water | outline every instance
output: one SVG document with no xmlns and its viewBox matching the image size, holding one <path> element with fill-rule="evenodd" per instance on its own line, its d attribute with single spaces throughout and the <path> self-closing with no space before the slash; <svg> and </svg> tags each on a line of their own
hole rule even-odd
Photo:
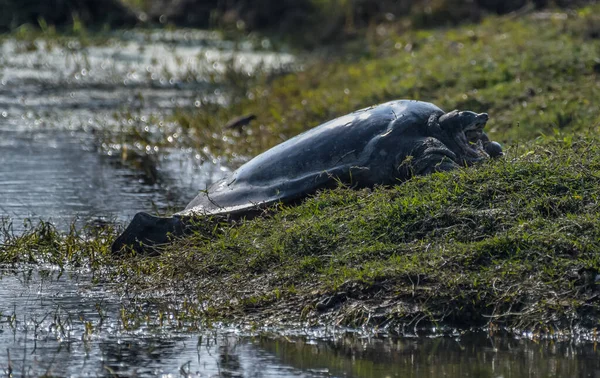
<svg viewBox="0 0 600 378">
<path fill-rule="evenodd" d="M 257 67 L 268 70 L 278 69 L 294 60 L 290 55 L 252 50 L 247 43 L 235 45 L 218 37 L 216 33 L 194 31 L 144 33 L 128 32 L 103 45 L 82 48 L 75 40 L 64 47 L 38 41 L 34 45 L 8 40 L 0 45 L 0 216 L 12 218 L 15 230 L 20 231 L 25 218 L 50 220 L 63 230 L 78 219 L 98 218 L 125 222 L 137 212 L 157 210 L 164 213 L 180 210 L 202 189 L 225 174 L 228 170 L 219 159 L 200 159 L 191 151 L 172 150 L 170 154 L 160 154 L 158 168 L 158 183 L 145 179 L 139 172 L 120 165 L 118 158 L 103 155 L 94 134 L 107 129 L 118 129 L 127 117 L 118 114 L 132 113 L 151 127 L 157 122 L 168 123 L 166 119 L 176 107 L 194 107 L 205 101 L 227 104 L 227 94 L 210 82 L 209 77 L 232 67 L 241 72 L 251 74 Z"/>
<path fill-rule="evenodd" d="M 196 329 L 194 324 L 182 324 L 168 315 L 160 323 L 155 319 L 178 298 L 129 297 L 110 283 L 95 283 L 89 272 L 62 272 L 52 267 L 0 268 L 0 376 L 86 376 L 373 377 L 600 377 L 600 357 L 595 343 L 541 342 L 481 333 L 432 338 L 422 337 L 393 338 L 340 329 L 265 329 L 256 331 L 234 328 Z M 167 116 L 177 107 L 193 107 L 205 101 L 227 104 L 227 93 L 206 78 L 233 63 L 239 71 L 251 74 L 257 68 L 276 69 L 294 60 L 290 55 L 257 51 L 222 40 L 215 33 L 196 31 L 145 33 L 129 32 L 104 45 L 82 48 L 75 42 L 65 47 L 26 44 L 6 40 L 0 47 L 0 216 L 13 219 L 15 232 L 19 233 L 26 218 L 50 220 L 64 230 L 71 224 L 97 218 L 126 222 L 138 211 L 172 212 L 182 208 L 200 190 L 229 171 L 219 159 L 200 160 L 194 151 L 173 148 L 160 156 L 156 181 L 126 166 L 97 143 L 96 132 L 121 127 L 124 118 L 113 114 L 135 113 L 135 122 L 168 122 Z M 129 308 L 149 314 L 147 320 L 135 325 L 123 316 Z"/>
<path fill-rule="evenodd" d="M 90 274 L 62 273 L 52 269 L 40 269 L 0 270 L 0 375 L 33 376 L 48 374 L 55 376 L 179 376 L 196 377 L 217 376 L 240 377 L 567 377 L 600 377 L 600 353 L 595 344 L 560 342 L 536 342 L 531 340 L 488 335 L 484 333 L 466 334 L 453 337 L 418 338 L 391 338 L 338 329 L 297 329 L 257 334 L 240 329 L 228 328 L 189 331 L 167 316 L 160 327 L 154 315 L 134 329 L 121 316 L 121 309 L 142 306 L 150 314 L 157 314 L 152 304 L 124 296 L 117 296 L 109 285 L 91 284 Z"/>
<path fill-rule="evenodd" d="M 257 376 L 298 375 L 299 370 L 280 363 L 277 357 L 266 352 L 248 339 L 241 338 L 238 331 L 187 333 L 173 329 L 167 324 L 161 327 L 148 324 L 130 332 L 126 330 L 120 318 L 120 308 L 136 305 L 132 299 L 111 295 L 110 289 L 99 285 L 90 285 L 90 276 L 66 274 L 59 277 L 58 272 L 33 270 L 14 274 L 3 272 L 0 293 L 0 344 L 3 348 L 0 357 L 0 374 L 7 374 L 10 368 L 15 376 L 48 374 L 59 376 L 111 376 L 116 374 L 149 376 L 168 374 L 177 374 L 182 371 L 193 373 L 202 371 L 202 376 L 231 373 L 235 376 L 242 372 Z"/>
</svg>

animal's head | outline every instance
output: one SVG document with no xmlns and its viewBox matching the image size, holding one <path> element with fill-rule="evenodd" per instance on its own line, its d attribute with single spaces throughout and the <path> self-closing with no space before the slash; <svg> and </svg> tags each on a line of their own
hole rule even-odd
<svg viewBox="0 0 600 378">
<path fill-rule="evenodd" d="M 455 110 L 441 116 L 435 120 L 429 120 L 435 122 L 436 137 L 440 138 L 460 159 L 469 164 L 490 157 L 497 157 L 503 155 L 502 150 L 499 144 L 495 142 L 491 142 L 483 130 L 489 118 L 488 113 L 477 113 L 470 111 L 461 111 Z"/>
</svg>

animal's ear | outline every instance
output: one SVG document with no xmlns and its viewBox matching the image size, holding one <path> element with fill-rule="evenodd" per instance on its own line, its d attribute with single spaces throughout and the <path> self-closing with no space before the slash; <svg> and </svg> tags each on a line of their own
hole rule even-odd
<svg viewBox="0 0 600 378">
<path fill-rule="evenodd" d="M 440 117 L 438 121 L 442 129 L 448 131 L 452 130 L 457 126 L 460 124 L 459 119 L 460 119 L 459 115 L 460 115 L 458 110 L 454 110 L 452 111 L 447 113 L 441 116 Z"/>
</svg>

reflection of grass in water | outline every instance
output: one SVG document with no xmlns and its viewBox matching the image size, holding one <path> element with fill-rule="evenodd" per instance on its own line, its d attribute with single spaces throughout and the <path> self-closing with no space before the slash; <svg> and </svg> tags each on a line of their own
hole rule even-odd
<svg viewBox="0 0 600 378">
<path fill-rule="evenodd" d="M 0 372 L 12 373 L 18 376 L 55 376 L 80 365 L 85 370 L 101 362 L 99 367 L 115 373 L 139 369 L 141 363 L 162 365 L 173 357 L 173 347 L 182 348 L 173 341 L 182 334 L 168 331 L 201 331 L 198 340 L 198 348 L 206 348 L 207 354 L 219 344 L 238 343 L 238 336 L 231 338 L 220 332 L 194 327 L 189 322 L 184 324 L 181 317 L 172 315 L 177 311 L 163 312 L 162 308 L 168 305 L 155 296 L 138 299 L 134 297 L 118 298 L 110 294 L 87 298 L 85 291 L 79 297 L 66 298 L 61 295 L 62 284 L 76 279 L 78 288 L 87 283 L 92 287 L 99 284 L 86 274 L 83 280 L 70 266 L 67 271 L 47 270 L 48 266 L 37 268 L 21 265 L 13 270 L 2 270 L 0 279 L 16 279 L 24 288 L 31 288 L 31 297 L 14 292 L 14 309 L 0 315 L 0 326 L 9 332 L 4 357 L 0 362 Z M 226 351 L 219 349 L 218 354 L 227 359 Z M 235 350 L 230 350 L 232 358 L 237 358 Z M 216 368 L 223 367 L 215 357 Z M 93 276 L 98 280 L 99 272 Z M 8 308 L 8 301 L 2 308 Z M 44 293 L 37 301 L 40 292 Z M 122 303 L 120 312 L 118 303 Z M 72 289 L 67 285 L 66 290 Z"/>
<path fill-rule="evenodd" d="M 40 376 L 40 372 L 45 370 L 42 376 L 52 376 L 56 366 L 61 363 L 59 356 L 63 350 L 70 350 L 72 344 L 82 342 L 86 345 L 92 336 L 93 330 L 92 321 L 87 321 L 78 314 L 73 314 L 51 301 L 38 305 L 47 312 L 42 316 L 36 316 L 36 301 L 29 303 L 29 298 L 23 298 L 19 304 L 27 303 L 27 308 L 33 312 L 16 313 L 17 303 L 11 314 L 6 316 L 6 321 L 13 334 L 13 340 L 17 347 L 6 348 L 6 361 L 4 373 L 11 377 L 13 373 L 19 373 L 19 376 Z M 14 274 L 24 287 L 34 286 L 41 291 L 47 283 L 61 278 L 62 272 L 58 274 L 55 270 L 48 271 L 43 269 L 35 270 L 40 276 L 36 278 L 31 277 L 36 274 L 30 269 L 25 269 L 20 272 L 4 272 L 0 280 Z M 56 344 L 56 350 L 52 353 L 44 352 L 42 361 L 30 356 L 38 353 L 38 347 L 49 349 L 44 345 L 48 342 Z M 99 309 L 100 325 L 103 320 L 102 315 Z M 77 334 L 80 330 L 84 331 L 81 335 Z"/>
<path fill-rule="evenodd" d="M 161 343 L 161 338 L 155 335 L 153 330 L 159 327 L 158 322 L 154 323 L 149 319 L 164 317 L 164 326 L 172 329 L 177 326 L 177 320 L 169 315 L 162 315 L 160 299 L 153 303 L 153 298 L 144 298 L 139 305 L 134 297 L 118 298 L 109 293 L 91 298 L 87 297 L 84 284 L 96 292 L 95 285 L 101 285 L 106 276 L 99 271 L 91 276 L 85 272 L 82 278 L 72 264 L 77 262 L 64 255 L 66 271 L 54 269 L 45 262 L 36 267 L 29 265 L 17 265 L 12 269 L 5 268 L 1 273 L 0 282 L 6 279 L 17 280 L 29 295 L 25 295 L 19 290 L 15 293 L 2 293 L 3 298 L 15 297 L 1 305 L 7 312 L 0 312 L 0 327 L 11 334 L 6 340 L 4 359 L 0 360 L 0 372 L 12 372 L 19 376 L 53 376 L 64 373 L 66 367 L 86 366 L 85 359 L 102 354 L 104 368 L 136 369 L 140 361 L 151 361 L 162 354 L 154 343 Z M 78 290 L 83 290 L 81 297 L 64 297 L 61 293 L 63 289 L 72 290 L 72 286 L 68 284 L 70 280 L 76 281 Z M 40 233 L 47 232 L 46 224 L 38 224 L 35 229 Z M 110 344 L 119 344 L 115 340 L 127 340 L 123 346 L 112 349 Z M 137 317 L 123 316 L 135 308 Z M 170 356 L 171 344 L 167 343 L 165 356 Z M 76 233 L 81 239 L 84 233 Z M 93 366 L 97 361 L 91 360 Z M 153 341 L 148 339 L 156 336 Z"/>
<path fill-rule="evenodd" d="M 466 376 L 487 377 L 528 377 L 534 370 L 536 375 L 547 377 L 584 376 L 595 369 L 594 363 L 587 364 L 583 361 L 594 361 L 598 355 L 591 345 L 576 345 L 573 351 L 573 345 L 567 342 L 532 341 L 482 333 L 473 335 L 457 334 L 453 337 L 421 338 L 366 337 L 360 334 L 342 333 L 334 338 L 318 342 L 314 338 L 302 337 L 290 338 L 284 337 L 256 337 L 255 342 L 267 351 L 276 355 L 285 365 L 296 366 L 315 371 L 325 370 L 332 376 L 373 377 L 397 376 L 402 377 L 462 377 Z M 570 355 L 578 356 L 573 359 Z M 528 358 L 522 358 L 526 354 Z"/>
</svg>

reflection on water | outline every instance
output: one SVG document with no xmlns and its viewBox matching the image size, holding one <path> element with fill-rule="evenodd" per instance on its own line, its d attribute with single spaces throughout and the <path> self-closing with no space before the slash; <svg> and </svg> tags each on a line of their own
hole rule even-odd
<svg viewBox="0 0 600 378">
<path fill-rule="evenodd" d="M 16 273 L 5 269 L 0 271 L 0 374 L 74 376 L 137 376 L 315 377 L 600 377 L 600 354 L 595 344 L 575 344 L 564 342 L 543 342 L 503 337 L 489 337 L 485 334 L 467 334 L 459 337 L 417 338 L 393 338 L 368 336 L 355 332 L 326 329 L 291 330 L 287 333 L 255 335 L 234 328 L 208 331 L 188 331 L 167 318 L 161 327 L 150 320 L 134 328 L 122 324 L 121 309 L 139 305 L 134 297 L 116 296 L 110 285 L 92 284 L 88 274 L 63 273 L 50 269 L 45 271 L 27 270 Z M 155 311 L 145 298 L 144 305 L 150 314 Z"/>
<path fill-rule="evenodd" d="M 63 229 L 78 218 L 83 222 L 92 218 L 116 219 L 124 222 L 139 211 L 151 211 L 156 208 L 162 211 L 179 210 L 205 185 L 224 174 L 219 164 L 200 164 L 183 153 L 174 153 L 162 157 L 159 168 L 160 182 L 152 184 L 147 183 L 143 175 L 119 164 L 113 159 L 101 155 L 94 149 L 92 140 L 86 140 L 81 132 L 72 132 L 36 130 L 35 133 L 0 133 L 0 213 L 14 220 L 15 230 L 19 231 L 24 218 L 51 220 Z"/>
<path fill-rule="evenodd" d="M 543 342 L 539 343 L 530 340 L 505 337 L 490 337 L 483 333 L 465 335 L 455 338 L 446 337 L 428 338 L 367 338 L 348 335 L 327 341 L 316 341 L 304 338 L 291 342 L 280 339 L 261 338 L 258 345 L 281 359 L 281 363 L 313 371 L 326 371 L 333 376 L 370 377 L 568 377 L 600 377 L 600 354 L 594 344 L 574 345 L 566 342 L 556 343 Z"/>
<path fill-rule="evenodd" d="M 235 44 L 220 39 L 216 33 L 195 31 L 175 31 L 150 33 L 127 32 L 102 46 L 82 47 L 74 40 L 65 47 L 37 40 L 33 45 L 8 39 L 0 43 L 0 216 L 13 219 L 15 231 L 20 232 L 25 218 L 51 220 L 60 228 L 65 229 L 74 220 L 96 218 L 127 220 L 138 211 L 170 212 L 182 209 L 207 184 L 222 177 L 227 169 L 217 160 L 201 161 L 192 152 L 172 151 L 170 155 L 162 156 L 158 166 L 158 184 L 146 182 L 137 172 L 114 163 L 119 159 L 100 156 L 93 133 L 103 129 L 118 129 L 122 120 L 114 114 L 125 110 L 153 122 L 161 122 L 177 107 L 195 106 L 203 101 L 227 103 L 227 94 L 207 79 L 231 66 L 250 75 L 256 68 L 277 69 L 293 61 L 293 56 L 253 50 L 248 43 Z"/>
</svg>

